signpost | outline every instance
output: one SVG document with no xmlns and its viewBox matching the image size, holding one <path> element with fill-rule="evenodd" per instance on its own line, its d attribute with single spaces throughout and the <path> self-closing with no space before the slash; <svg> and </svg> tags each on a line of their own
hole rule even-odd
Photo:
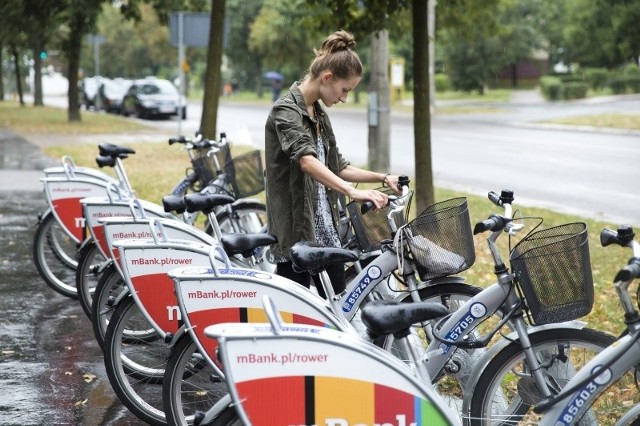
<svg viewBox="0 0 640 426">
<path fill-rule="evenodd" d="M 183 12 L 171 12 L 169 21 L 170 31 L 170 43 L 178 47 L 178 53 L 177 64 L 180 84 L 178 104 L 186 109 L 186 81 L 185 74 L 189 68 L 184 53 L 185 46 L 200 47 L 207 47 L 208 45 L 210 22 L 210 16 L 205 13 L 199 13 Z M 178 137 L 182 132 L 181 126 L 182 118 L 182 111 L 178 112 Z M 185 104 L 182 105 L 183 100 Z"/>
<path fill-rule="evenodd" d="M 95 99 L 95 110 L 98 111 L 101 109 L 101 101 L 99 89 L 100 89 L 100 69 L 99 50 L 99 46 L 105 42 L 105 37 L 99 34 L 91 34 L 87 36 L 89 41 L 94 47 L 94 77 L 95 75 L 97 89 Z"/>
</svg>

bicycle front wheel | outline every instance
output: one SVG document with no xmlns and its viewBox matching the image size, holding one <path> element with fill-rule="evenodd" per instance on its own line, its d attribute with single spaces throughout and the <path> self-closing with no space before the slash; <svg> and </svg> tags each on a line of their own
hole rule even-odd
<svg viewBox="0 0 640 426">
<path fill-rule="evenodd" d="M 485 367 L 476 384 L 469 408 L 468 425 L 516 424 L 522 422 L 529 424 L 538 424 L 539 418 L 533 411 L 533 406 L 543 398 L 533 378 L 524 352 L 519 340 L 512 342 L 499 351 Z M 556 328 L 533 334 L 529 336 L 539 367 L 552 391 L 557 393 L 571 378 L 577 371 L 601 351 L 614 342 L 614 337 L 599 331 L 590 329 Z M 585 424 L 607 424 L 606 422 L 590 423 Z M 600 411 L 594 406 L 593 414 Z"/>
<path fill-rule="evenodd" d="M 167 364 L 163 384 L 163 402 L 168 424 L 184 426 L 194 424 L 195 415 L 199 412 L 203 413 L 208 411 L 224 396 L 229 392 L 226 383 L 206 361 L 198 351 L 196 345 L 189 334 L 184 334 L 173 348 Z"/>
<path fill-rule="evenodd" d="M 49 210 L 42 217 L 38 224 L 33 241 L 33 258 L 38 272 L 48 286 L 62 295 L 72 298 L 77 298 L 77 292 L 75 279 L 77 264 L 77 255 L 78 245 L 65 231 L 57 221 L 53 213 Z"/>
<path fill-rule="evenodd" d="M 91 308 L 91 318 L 94 335 L 100 347 L 104 350 L 104 342 L 109 320 L 116 308 L 116 301 L 122 292 L 128 291 L 123 278 L 112 263 L 102 273 L 94 292 Z"/>
<path fill-rule="evenodd" d="M 112 316 L 105 336 L 104 359 L 107 375 L 114 391 L 122 403 L 133 413 L 142 420 L 150 424 L 162 426 L 167 425 L 162 403 L 162 381 L 165 371 L 166 361 L 170 353 L 170 347 L 166 344 L 159 334 L 154 331 L 149 322 L 132 298 L 128 297 L 119 303 Z"/>
<path fill-rule="evenodd" d="M 78 259 L 78 266 L 76 270 L 76 284 L 78 299 L 87 317 L 91 318 L 91 305 L 93 301 L 93 295 L 101 274 L 106 262 L 110 262 L 103 256 L 96 243 L 92 239 L 80 249 Z"/>
</svg>

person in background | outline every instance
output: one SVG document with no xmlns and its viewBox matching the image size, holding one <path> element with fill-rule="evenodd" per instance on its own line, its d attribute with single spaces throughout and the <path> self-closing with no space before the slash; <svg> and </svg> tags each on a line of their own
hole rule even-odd
<svg viewBox="0 0 640 426">
<path fill-rule="evenodd" d="M 363 71 L 362 63 L 354 49 L 356 44 L 353 35 L 345 31 L 337 31 L 324 40 L 319 50 L 314 50 L 315 56 L 302 80 L 293 84 L 287 93 L 276 101 L 271 110 L 265 126 L 266 200 L 269 232 L 275 235 L 279 241 L 271 247 L 277 265 L 276 273 L 310 288 L 311 275 L 294 271 L 290 258 L 290 248 L 296 243 L 302 241 L 313 241 L 326 246 L 341 247 L 338 233 L 338 196 L 344 195 L 358 202 L 372 201 L 376 209 L 384 208 L 388 201 L 387 195 L 377 190 L 359 190 L 351 183 L 378 183 L 397 191 L 398 176 L 366 170 L 354 166 L 344 159 L 337 148 L 335 136 L 325 109 L 341 102 L 346 102 L 347 96 L 360 82 Z M 327 270 L 337 294 L 345 289 L 345 276 L 342 264 Z M 318 285 L 319 295 L 324 296 L 322 288 Z"/>
<path fill-rule="evenodd" d="M 276 102 L 280 96 L 282 84 L 282 81 L 278 79 L 273 78 L 272 80 L 271 78 L 272 92 L 272 102 Z"/>
</svg>

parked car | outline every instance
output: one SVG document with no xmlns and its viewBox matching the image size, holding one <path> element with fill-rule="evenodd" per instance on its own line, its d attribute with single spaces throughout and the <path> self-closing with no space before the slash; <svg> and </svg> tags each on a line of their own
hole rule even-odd
<svg viewBox="0 0 640 426">
<path fill-rule="evenodd" d="M 112 80 L 105 79 L 101 81 L 100 87 L 98 91 L 98 95 L 100 98 L 100 108 L 110 113 L 121 113 L 122 101 L 129 88 L 130 88 L 133 82 L 130 80 L 120 78 L 116 78 Z"/>
<path fill-rule="evenodd" d="M 186 119 L 186 102 L 180 95 L 176 87 L 169 80 L 154 78 L 148 78 L 140 80 L 136 80 L 129 88 L 123 99 L 121 111 L 124 116 L 135 115 L 140 118 L 166 117 L 181 114 L 182 119 Z"/>
</svg>

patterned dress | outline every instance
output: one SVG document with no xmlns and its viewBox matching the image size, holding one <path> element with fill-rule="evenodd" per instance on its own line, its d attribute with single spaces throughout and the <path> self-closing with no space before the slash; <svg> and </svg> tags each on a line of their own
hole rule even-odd
<svg viewBox="0 0 640 426">
<path fill-rule="evenodd" d="M 317 183 L 317 199 L 315 223 L 316 242 L 327 247 L 341 247 L 341 243 L 336 229 L 333 223 L 331 209 L 327 196 L 326 188 L 323 184 Z M 317 143 L 317 152 L 318 158 L 322 163 L 326 165 L 326 154 L 324 146 L 321 136 L 318 136 Z"/>
</svg>

